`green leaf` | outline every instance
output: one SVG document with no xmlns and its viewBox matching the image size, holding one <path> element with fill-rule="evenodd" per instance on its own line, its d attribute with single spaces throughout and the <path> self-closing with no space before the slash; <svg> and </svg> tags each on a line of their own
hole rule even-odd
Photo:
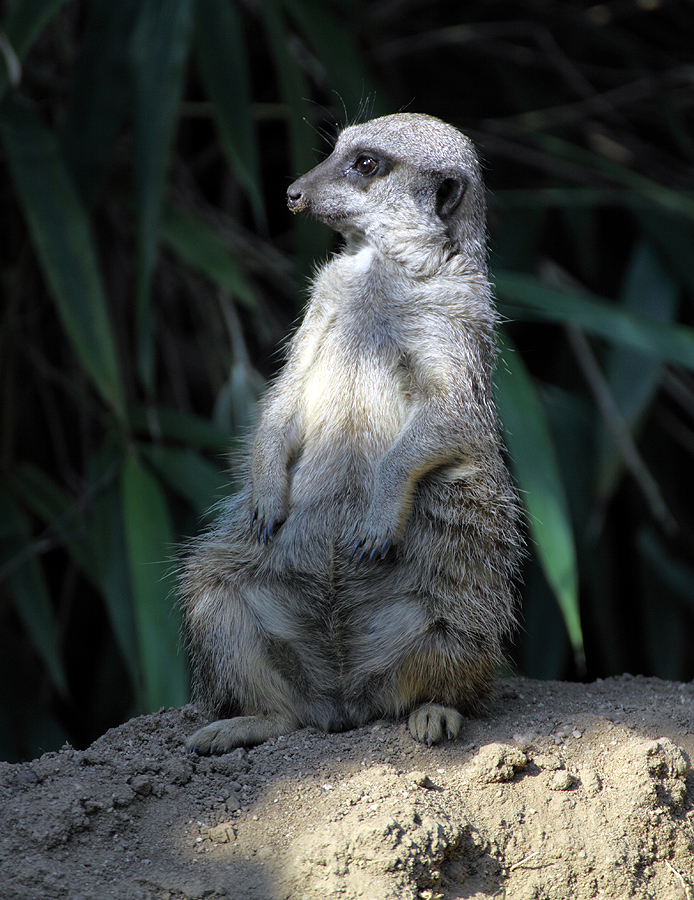
<svg viewBox="0 0 694 900">
<path fill-rule="evenodd" d="M 664 585 L 677 596 L 684 601 L 690 611 L 694 611 L 694 566 L 672 557 L 654 530 L 648 527 L 642 527 L 636 535 L 636 543 L 639 554 L 642 558 L 653 570 Z"/>
<path fill-rule="evenodd" d="M 164 496 L 156 480 L 134 455 L 130 455 L 124 465 L 121 484 L 127 556 L 135 608 L 135 617 L 143 683 L 142 705 L 144 710 L 153 711 L 163 706 L 181 706 L 188 697 L 186 667 L 179 649 L 180 617 L 174 601 L 174 593 L 170 570 L 174 547 L 173 530 Z"/>
<path fill-rule="evenodd" d="M 129 675 L 134 695 L 140 697 L 142 692 L 142 676 L 139 657 L 133 593 L 126 560 L 125 527 L 123 504 L 120 480 L 123 448 L 119 443 L 108 440 L 90 462 L 87 478 L 93 498 L 90 504 L 88 521 L 91 532 L 96 582 L 104 600 L 112 632 L 121 657 Z"/>
<path fill-rule="evenodd" d="M 43 28 L 55 17 L 57 13 L 67 0 L 16 0 L 11 5 L 3 29 L 7 40 L 13 53 L 19 61 L 23 59 Z M 0 100 L 6 91 L 9 81 L 9 70 L 4 57 L 0 67 Z"/>
<path fill-rule="evenodd" d="M 19 558 L 31 545 L 31 531 L 25 515 L 16 503 L 4 490 L 0 490 L 0 537 L 4 549 L 0 554 L 0 562 L 8 582 L 13 603 L 34 647 L 44 664 L 52 681 L 62 696 L 67 697 L 68 692 L 66 675 L 63 666 L 59 630 L 41 567 L 34 555 L 29 555 L 24 559 Z"/>
<path fill-rule="evenodd" d="M 290 36 L 288 32 L 284 12 L 278 0 L 268 0 L 263 5 L 266 29 L 276 69 L 282 96 L 290 111 L 290 141 L 293 163 L 297 176 L 304 173 L 315 164 L 314 156 L 312 148 L 313 132 L 307 125 L 307 115 L 309 111 L 307 100 L 310 94 L 307 79 L 290 50 Z"/>
<path fill-rule="evenodd" d="M 522 360 L 506 335 L 501 339 L 502 359 L 497 368 L 497 403 L 514 472 L 520 488 L 537 554 L 546 577 L 558 600 L 578 667 L 584 666 L 584 650 L 579 608 L 576 554 L 569 509 L 549 428 L 532 380 Z"/>
<path fill-rule="evenodd" d="M 195 31 L 196 59 L 209 97 L 212 102 L 223 150 L 231 167 L 247 194 L 257 223 L 265 229 L 265 217 L 259 165 L 259 159 L 249 79 L 249 65 L 246 55 L 242 24 L 234 2 L 230 0 L 197 0 L 195 13 L 196 23 Z"/>
<path fill-rule="evenodd" d="M 229 451 L 232 443 L 232 435 L 228 430 L 199 416 L 179 410 L 161 406 L 151 408 L 141 405 L 130 408 L 129 415 L 131 425 L 135 431 L 154 435 L 159 438 L 209 450 Z"/>
<path fill-rule="evenodd" d="M 560 323 L 571 323 L 611 342 L 616 342 L 664 360 L 681 364 L 689 369 L 694 369 L 694 329 L 680 325 L 666 325 L 645 316 L 629 312 L 606 300 L 584 292 L 575 291 L 550 285 L 533 276 L 511 272 L 495 272 L 495 286 L 497 295 L 505 301 L 502 311 L 511 318 L 537 318 Z"/>
<path fill-rule="evenodd" d="M 74 496 L 59 486 L 48 476 L 34 465 L 26 463 L 18 465 L 13 474 L 13 488 L 21 497 L 26 506 L 36 515 L 40 517 L 55 535 L 59 537 L 68 550 L 78 566 L 93 583 L 97 584 L 91 535 L 87 525 L 87 521 Z"/>
<path fill-rule="evenodd" d="M 661 258 L 667 262 L 668 270 L 671 275 L 676 275 L 690 290 L 694 289 L 694 255 L 690 250 L 694 245 L 694 225 L 683 221 L 681 217 L 653 209 L 644 210 L 636 207 L 634 213 L 649 243 L 656 248 Z"/>
<path fill-rule="evenodd" d="M 659 386 L 663 366 L 657 358 L 619 346 L 611 346 L 606 358 L 605 373 L 612 395 L 623 418 L 632 432 L 637 430 Z M 671 322 L 676 318 L 679 296 L 679 285 L 672 280 L 648 245 L 642 240 L 635 249 L 622 286 L 620 300 L 621 308 L 632 313 L 644 315 L 655 321 Z M 598 462 L 599 490 L 603 504 L 613 491 L 623 468 L 623 459 L 611 436 L 603 424 L 598 445 Z"/>
<path fill-rule="evenodd" d="M 129 41 L 140 0 L 92 0 L 87 9 L 87 21 L 75 64 L 72 68 L 69 101 L 61 130 L 61 142 L 64 155 L 86 206 L 91 208 L 96 201 L 104 183 L 112 149 L 123 121 L 130 96 L 130 85 L 128 75 Z"/>
<path fill-rule="evenodd" d="M 157 444 L 155 445 L 140 445 L 140 451 L 174 492 L 188 501 L 199 514 L 207 514 L 213 504 L 220 499 L 225 481 L 223 473 L 220 469 L 192 449 Z"/>
<path fill-rule="evenodd" d="M 694 222 L 694 198 L 682 191 L 675 190 L 636 172 L 631 168 L 608 159 L 600 154 L 592 152 L 553 135 L 537 133 L 533 136 L 537 144 L 548 154 L 565 159 L 607 175 L 626 188 L 637 198 L 641 198 L 669 212 L 684 216 Z"/>
<path fill-rule="evenodd" d="M 209 226 L 200 220 L 167 204 L 164 209 L 160 229 L 162 240 L 186 263 L 204 274 L 208 278 L 235 297 L 238 302 L 249 309 L 255 309 L 257 305 L 255 297 L 242 269 L 220 236 Z"/>
<path fill-rule="evenodd" d="M 657 593 L 657 602 L 643 604 L 644 641 L 653 671 L 663 678 L 676 680 L 688 662 L 689 652 L 687 637 L 688 612 L 694 609 L 694 569 L 680 560 L 673 559 L 653 529 L 643 526 L 636 535 L 636 544 L 640 571 L 637 576 L 640 582 L 648 584 L 653 579 L 650 592 Z"/>
<path fill-rule="evenodd" d="M 378 104 L 378 93 L 375 85 L 370 79 L 359 53 L 356 43 L 345 24 L 336 20 L 332 15 L 329 5 L 301 0 L 284 0 L 285 6 L 308 39 L 312 48 L 326 71 L 327 86 L 338 95 L 339 101 L 343 104 L 346 123 L 356 121 L 371 98 Z M 373 115 L 382 114 L 386 109 L 381 108 L 373 110 Z"/>
<path fill-rule="evenodd" d="M 93 490 L 84 510 L 79 506 L 75 498 L 37 468 L 28 464 L 18 467 L 13 476 L 13 487 L 30 509 L 46 523 L 50 530 L 60 538 L 75 562 L 94 588 L 103 596 L 114 636 L 136 693 L 140 681 L 132 598 L 129 580 L 123 566 L 123 561 L 126 557 L 120 493 L 116 482 L 112 456 L 101 451 L 90 463 L 89 483 Z"/>
<path fill-rule="evenodd" d="M 306 76 L 291 50 L 292 40 L 287 28 L 285 12 L 278 0 L 266 0 L 263 6 L 266 29 L 284 102 L 289 110 L 289 132 L 292 162 L 296 177 L 305 173 L 316 164 L 313 146 L 315 131 L 310 125 L 314 114 L 314 107 L 309 104 L 310 91 Z M 332 238 L 327 228 L 307 217 L 301 216 L 294 224 L 296 239 L 296 266 L 300 281 L 304 276 L 308 278 L 315 266 L 315 260 L 326 255 Z"/>
<path fill-rule="evenodd" d="M 124 417 L 124 402 L 114 338 L 88 218 L 62 157 L 55 137 L 41 122 L 33 109 L 15 97 L 8 97 L 3 105 L 0 129 L 11 173 L 41 266 L 64 328 L 79 359 L 106 403 L 121 421 Z"/>
<path fill-rule="evenodd" d="M 160 210 L 162 197 L 188 56 L 192 21 L 193 0 L 142 0 L 131 46 L 131 61 L 134 95 L 134 159 L 137 208 L 137 247 L 136 318 L 138 371 L 144 387 L 152 393 L 154 381 L 154 314 L 151 304 L 151 284 L 157 256 Z"/>
<path fill-rule="evenodd" d="M 622 205 L 628 193 L 619 189 L 584 187 L 535 187 L 533 188 L 512 188 L 495 191 L 490 199 L 492 206 L 505 210 L 541 209 L 554 207 L 563 209 L 568 208 L 589 208 L 610 205 Z"/>
<path fill-rule="evenodd" d="M 233 433 L 237 435 L 247 434 L 255 424 L 257 415 L 257 403 L 265 387 L 264 379 L 244 358 L 233 363 L 229 378 L 219 392 L 215 402 L 214 413 L 214 420 L 219 423 L 229 423 Z"/>
<path fill-rule="evenodd" d="M 523 628 L 520 642 L 521 650 L 521 657 L 520 661 L 523 674 L 528 677 L 544 680 L 562 679 L 565 674 L 568 660 L 571 651 L 565 622 L 555 594 L 548 583 L 539 561 L 536 556 L 524 571 L 523 598 Z"/>
</svg>

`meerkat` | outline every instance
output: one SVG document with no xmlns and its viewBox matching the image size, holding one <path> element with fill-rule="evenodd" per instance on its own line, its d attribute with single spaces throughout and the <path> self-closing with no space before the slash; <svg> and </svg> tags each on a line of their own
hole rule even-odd
<svg viewBox="0 0 694 900">
<path fill-rule="evenodd" d="M 430 743 L 459 734 L 463 713 L 479 711 L 491 691 L 504 640 L 514 628 L 514 578 L 522 548 L 517 499 L 504 463 L 492 388 L 495 353 L 495 317 L 487 268 L 485 195 L 479 164 L 471 141 L 452 126 L 423 114 L 394 114 L 343 129 L 329 158 L 288 187 L 288 206 L 292 212 L 308 212 L 343 235 L 345 245 L 316 273 L 304 319 L 288 345 L 287 363 L 264 397 L 249 459 L 247 484 L 226 502 L 216 525 L 189 550 L 181 576 L 182 605 L 192 661 L 195 700 L 213 721 L 187 739 L 190 751 L 220 753 L 311 725 L 326 731 L 347 730 L 380 718 L 406 717 L 413 738 Z"/>
</svg>

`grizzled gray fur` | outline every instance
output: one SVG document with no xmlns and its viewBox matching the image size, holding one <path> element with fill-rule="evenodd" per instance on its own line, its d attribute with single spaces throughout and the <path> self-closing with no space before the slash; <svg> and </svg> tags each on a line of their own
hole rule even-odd
<svg viewBox="0 0 694 900">
<path fill-rule="evenodd" d="M 513 580 L 522 548 L 517 501 L 503 461 L 492 392 L 495 318 L 487 272 L 484 187 L 472 142 L 449 124 L 422 114 L 396 114 L 344 129 L 330 157 L 288 188 L 289 209 L 308 212 L 345 236 L 344 246 L 315 276 L 304 320 L 290 342 L 285 367 L 265 395 L 250 457 L 247 485 L 226 502 L 217 524 L 190 548 L 183 565 L 181 595 L 194 673 L 195 700 L 214 721 L 189 738 L 188 747 L 199 752 L 223 752 L 310 725 L 329 731 L 349 729 L 381 717 L 408 717 L 412 736 L 431 743 L 458 734 L 462 712 L 478 710 L 491 689 L 503 641 L 514 626 Z"/>
</svg>

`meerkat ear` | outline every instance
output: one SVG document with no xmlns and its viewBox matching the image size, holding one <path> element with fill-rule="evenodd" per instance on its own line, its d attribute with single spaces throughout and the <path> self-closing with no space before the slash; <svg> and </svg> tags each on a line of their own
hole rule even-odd
<svg viewBox="0 0 694 900">
<path fill-rule="evenodd" d="M 436 200 L 436 211 L 438 216 L 443 220 L 447 219 L 458 207 L 465 193 L 469 181 L 464 177 L 457 175 L 452 175 L 444 178 L 437 191 Z"/>
</svg>

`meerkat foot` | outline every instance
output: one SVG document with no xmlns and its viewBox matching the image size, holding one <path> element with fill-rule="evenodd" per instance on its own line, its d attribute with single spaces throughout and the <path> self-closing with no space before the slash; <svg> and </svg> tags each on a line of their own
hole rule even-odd
<svg viewBox="0 0 694 900">
<path fill-rule="evenodd" d="M 285 718 L 256 715 L 249 715 L 215 721 L 197 731 L 185 740 L 185 746 L 189 752 L 204 755 L 225 753 L 240 746 L 254 746 L 274 737 L 290 732 L 298 727 L 295 721 Z"/>
<path fill-rule="evenodd" d="M 462 715 L 454 708 L 428 703 L 413 712 L 410 716 L 408 722 L 409 731 L 414 738 L 429 745 L 440 742 L 444 736 L 451 740 L 457 737 L 461 729 L 462 723 Z"/>
</svg>

